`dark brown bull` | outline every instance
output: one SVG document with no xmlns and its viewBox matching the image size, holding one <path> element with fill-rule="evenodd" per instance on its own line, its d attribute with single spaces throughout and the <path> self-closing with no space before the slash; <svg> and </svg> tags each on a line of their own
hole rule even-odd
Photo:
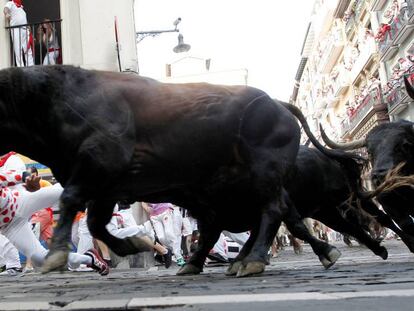
<svg viewBox="0 0 414 311">
<path fill-rule="evenodd" d="M 66 262 L 72 222 L 76 213 L 88 207 L 88 225 L 93 236 L 103 241 L 120 256 L 144 250 L 139 240 L 132 238 L 121 240 L 109 234 L 105 226 L 110 220 L 115 202 L 120 200 L 158 202 L 171 202 L 190 210 L 195 217 L 204 219 L 202 226 L 208 226 L 212 233 L 203 237 L 200 243 L 212 247 L 222 229 L 237 232 L 252 229 L 252 237 L 240 271 L 241 276 L 263 272 L 266 253 L 281 221 L 282 210 L 286 210 L 286 202 L 282 192 L 284 179 L 294 163 L 299 143 L 299 128 L 293 116 L 281 105 L 260 90 L 242 86 L 219 86 L 207 84 L 166 84 L 134 75 L 85 70 L 69 66 L 45 66 L 20 69 L 16 68 L 0 71 L 0 112 L 2 137 L 0 146 L 3 151 L 15 150 L 49 166 L 65 189 L 61 199 L 61 214 L 44 271 L 61 268 Z M 219 213 L 224 216 L 218 220 L 214 216 Z"/>
<path fill-rule="evenodd" d="M 414 123 L 406 120 L 399 120 L 399 121 L 378 125 L 368 133 L 367 137 L 359 140 L 346 143 L 337 143 L 330 140 L 326 135 L 322 128 L 322 137 L 329 147 L 337 149 L 347 150 L 351 150 L 359 148 L 367 148 L 372 168 L 371 174 L 374 185 L 377 186 L 383 182 L 388 172 L 396 168 L 400 163 L 404 164 L 399 174 L 406 176 L 414 175 Z M 378 195 L 378 200 L 388 215 L 398 224 L 399 228 L 395 226 L 393 222 L 383 217 L 383 224 L 397 233 L 402 239 L 412 252 L 414 252 L 414 224 L 413 220 L 414 214 L 414 209 L 412 204 L 414 197 L 414 192 L 411 186 L 404 186 Z M 414 91 L 406 77 L 403 77 L 408 95 L 414 99 Z M 373 210 L 369 213 L 376 213 Z"/>
</svg>

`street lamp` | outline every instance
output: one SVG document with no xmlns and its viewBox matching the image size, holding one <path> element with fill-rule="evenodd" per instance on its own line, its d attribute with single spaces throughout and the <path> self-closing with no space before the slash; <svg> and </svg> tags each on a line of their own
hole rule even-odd
<svg viewBox="0 0 414 311">
<path fill-rule="evenodd" d="M 178 36 L 178 45 L 173 48 L 173 51 L 176 53 L 180 53 L 189 51 L 191 47 L 189 44 L 185 44 L 183 39 L 183 35 L 180 33 Z"/>
<path fill-rule="evenodd" d="M 176 53 L 186 52 L 190 50 L 191 46 L 187 44 L 184 43 L 183 39 L 183 35 L 179 32 L 178 25 L 181 21 L 181 20 L 180 16 L 173 22 L 174 28 L 172 29 L 160 30 L 140 31 L 136 32 L 136 37 L 137 43 L 140 43 L 145 38 L 150 36 L 154 37 L 164 33 L 178 32 L 179 33 L 178 38 L 178 45 L 172 49 Z"/>
<path fill-rule="evenodd" d="M 157 30 L 141 31 L 136 32 L 136 40 L 137 44 L 141 42 L 145 38 L 150 36 L 155 37 L 163 33 L 168 33 L 177 32 L 179 33 L 178 38 L 178 45 L 173 48 L 174 53 L 180 53 L 189 51 L 191 47 L 190 45 L 184 43 L 183 39 L 183 35 L 179 32 L 178 26 L 181 21 L 181 17 L 178 17 L 173 23 L 174 28 L 172 29 Z M 138 66 L 138 73 L 139 71 L 139 64 Z"/>
</svg>

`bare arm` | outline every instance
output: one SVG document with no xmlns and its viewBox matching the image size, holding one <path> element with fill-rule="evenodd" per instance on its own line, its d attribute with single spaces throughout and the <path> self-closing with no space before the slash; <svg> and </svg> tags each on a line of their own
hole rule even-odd
<svg viewBox="0 0 414 311">
<path fill-rule="evenodd" d="M 10 22 L 11 15 L 10 13 L 10 9 L 6 7 L 5 7 L 3 11 L 5 17 L 8 22 Z"/>
</svg>

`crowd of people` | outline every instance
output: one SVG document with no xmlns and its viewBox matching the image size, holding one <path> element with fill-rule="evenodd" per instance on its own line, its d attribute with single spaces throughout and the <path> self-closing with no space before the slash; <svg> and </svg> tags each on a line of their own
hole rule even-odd
<svg viewBox="0 0 414 311">
<path fill-rule="evenodd" d="M 58 183 L 53 185 L 39 177 L 36 167 L 32 167 L 27 170 L 23 161 L 13 151 L 0 159 L 0 265 L 3 269 L 3 274 L 14 276 L 23 272 L 27 273 L 33 271 L 34 267 L 41 266 L 46 256 L 53 235 L 54 219 L 52 207 L 57 204 L 63 189 Z M 140 237 L 144 241 L 154 250 L 155 258 L 168 268 L 174 260 L 178 266 L 184 265 L 183 250 L 181 246 L 183 239 L 189 249 L 193 233 L 197 231 L 196 222 L 181 209 L 169 203 L 152 204 L 143 202 L 141 205 L 148 214 L 149 220 L 139 226 L 133 217 L 131 206 L 125 202 L 118 202 L 114 207 L 113 217 L 107 226 L 107 230 L 116 237 L 121 239 L 134 236 Z M 87 211 L 78 213 L 73 224 L 72 233 L 73 252 L 69 254 L 68 263 L 68 270 L 94 270 L 103 275 L 107 274 L 111 265 L 111 254 L 105 244 L 93 238 L 88 230 L 87 221 L 88 215 Z M 20 254 L 25 257 L 25 267 L 23 271 Z"/>
</svg>

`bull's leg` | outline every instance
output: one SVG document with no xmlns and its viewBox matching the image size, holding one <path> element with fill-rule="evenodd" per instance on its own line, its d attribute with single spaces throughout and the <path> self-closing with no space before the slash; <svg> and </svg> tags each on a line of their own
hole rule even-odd
<svg viewBox="0 0 414 311">
<path fill-rule="evenodd" d="M 103 201 L 93 201 L 89 202 L 88 207 L 87 221 L 89 230 L 93 237 L 103 242 L 119 256 L 124 256 L 140 252 L 153 250 L 153 247 L 146 241 L 138 237 L 129 237 L 124 239 L 120 239 L 110 234 L 106 228 L 106 226 L 110 221 L 112 217 L 114 206 L 115 208 L 115 202 L 101 200 Z"/>
<path fill-rule="evenodd" d="M 252 242 L 251 248 L 247 255 L 243 258 L 242 263 L 239 267 L 237 274 L 237 277 L 243 277 L 261 273 L 264 271 L 267 260 L 267 253 L 281 223 L 281 214 L 280 205 L 283 203 L 279 200 L 268 205 L 268 208 L 265 208 L 262 214 L 260 225 L 257 230 L 257 238 L 251 238 Z M 248 246 L 244 251 L 248 252 Z"/>
<path fill-rule="evenodd" d="M 177 271 L 177 275 L 192 275 L 201 273 L 203 270 L 203 266 L 209 252 L 214 246 L 218 239 L 222 230 L 223 229 L 217 228 L 210 224 L 209 225 L 199 221 L 198 226 L 200 234 L 199 238 L 199 242 L 196 250 L 189 260 L 190 261 Z"/>
<path fill-rule="evenodd" d="M 336 209 L 331 209 L 329 210 L 324 210 L 316 215 L 315 214 L 315 218 L 334 230 L 343 233 L 348 234 L 354 237 L 359 241 L 365 245 L 375 254 L 379 256 L 383 259 L 387 259 L 388 255 L 386 248 L 382 246 L 362 229 L 361 227 L 355 224 L 348 221 L 342 217 Z"/>
<path fill-rule="evenodd" d="M 251 250 L 259 232 L 258 228 L 255 228 L 251 230 L 250 238 L 247 241 L 243 246 L 239 253 L 235 258 L 233 262 L 230 265 L 226 272 L 226 276 L 231 276 L 236 275 L 241 267 L 242 267 L 244 258 L 251 252 Z"/>
<path fill-rule="evenodd" d="M 54 232 L 50 249 L 45 262 L 42 267 L 42 272 L 45 273 L 55 270 L 63 270 L 66 264 L 70 248 L 69 249 L 73 221 L 78 211 L 84 211 L 85 202 L 78 188 L 67 186 L 64 190 L 60 199 L 60 216 L 58 224 Z"/>
<path fill-rule="evenodd" d="M 308 231 L 296 209 L 287 196 L 286 200 L 288 203 L 288 208 L 285 213 L 283 219 L 289 231 L 296 237 L 309 243 L 311 246 L 315 254 L 318 255 L 319 259 L 323 265 L 326 269 L 330 268 L 337 260 L 341 254 L 339 250 L 335 247 L 323 241 L 317 239 Z"/>
<path fill-rule="evenodd" d="M 293 166 L 299 148 L 300 130 L 292 115 L 266 97 L 259 97 L 252 101 L 246 109 L 244 118 L 240 124 L 239 132 L 240 136 L 240 144 L 239 153 L 245 164 L 250 169 L 252 195 L 258 203 L 254 208 L 261 208 L 261 213 L 257 236 L 249 253 L 243 260 L 243 264 L 236 275 L 241 277 L 264 272 L 267 253 L 280 224 L 282 215 L 281 208 L 285 204 L 282 195 L 283 178 Z"/>
<path fill-rule="evenodd" d="M 399 228 L 395 224 L 389 215 L 386 214 L 382 211 L 370 200 L 366 200 L 362 202 L 361 207 L 367 212 L 375 218 L 377 222 L 381 224 L 381 225 L 390 229 L 393 231 L 399 236 L 409 249 L 410 251 L 414 253 L 414 237 L 405 233 Z"/>
</svg>

